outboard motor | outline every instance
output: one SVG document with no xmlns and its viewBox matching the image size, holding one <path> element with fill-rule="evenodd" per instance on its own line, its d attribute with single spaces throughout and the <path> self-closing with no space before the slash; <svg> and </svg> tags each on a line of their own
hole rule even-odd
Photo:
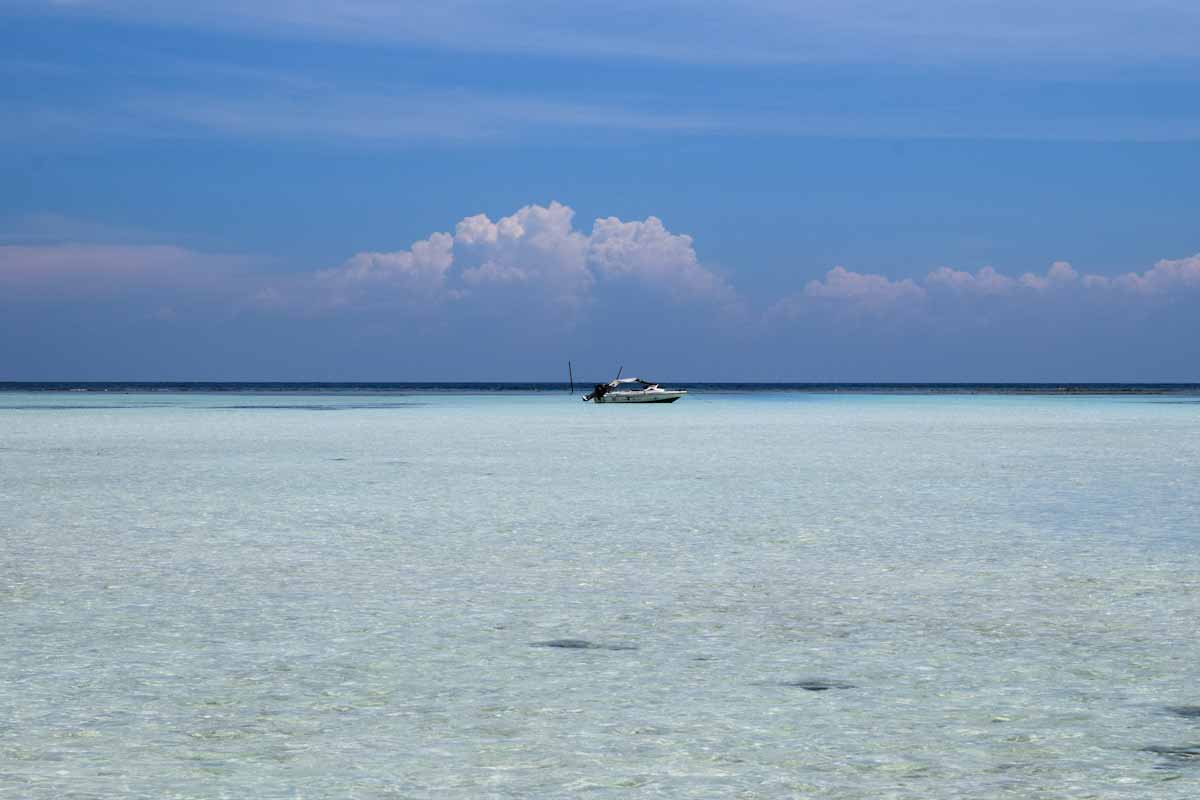
<svg viewBox="0 0 1200 800">
<path fill-rule="evenodd" d="M 584 397 L 583 401 L 588 402 L 586 401 L 598 400 L 610 391 L 611 387 L 607 384 L 596 384 L 591 393 Z"/>
</svg>

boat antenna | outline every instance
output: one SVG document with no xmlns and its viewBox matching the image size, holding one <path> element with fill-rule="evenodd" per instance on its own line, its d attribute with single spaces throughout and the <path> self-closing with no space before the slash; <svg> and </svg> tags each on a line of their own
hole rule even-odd
<svg viewBox="0 0 1200 800">
<path fill-rule="evenodd" d="M 622 372 L 623 370 L 623 364 L 619 369 L 616 378 L 613 380 L 619 380 Z"/>
<path fill-rule="evenodd" d="M 569 359 L 568 364 L 569 375 L 570 389 L 570 395 L 574 393 L 573 375 L 573 371 L 571 362 Z"/>
</svg>

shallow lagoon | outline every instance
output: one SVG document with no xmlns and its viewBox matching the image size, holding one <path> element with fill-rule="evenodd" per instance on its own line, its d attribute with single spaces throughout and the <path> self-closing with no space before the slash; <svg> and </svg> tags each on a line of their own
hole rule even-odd
<svg viewBox="0 0 1200 800">
<path fill-rule="evenodd" d="M 0 797 L 455 797 L 1194 798 L 1200 790 L 1200 719 L 1185 710 L 1199 704 L 1200 532 L 1200 403 L 1153 397 L 932 396 L 699 393 L 668 407 L 589 406 L 556 394 L 237 393 L 0 393 Z"/>
</svg>

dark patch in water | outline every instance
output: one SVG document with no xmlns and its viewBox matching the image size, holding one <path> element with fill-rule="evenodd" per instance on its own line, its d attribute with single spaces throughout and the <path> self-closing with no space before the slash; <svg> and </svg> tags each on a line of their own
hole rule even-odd
<svg viewBox="0 0 1200 800">
<path fill-rule="evenodd" d="M 337 410 L 338 407 L 325 405 L 291 404 L 284 405 L 271 404 L 269 405 L 230 405 L 212 406 L 213 409 L 226 410 L 310 410 L 314 411 L 331 410 Z"/>
<path fill-rule="evenodd" d="M 395 403 L 348 404 L 241 404 L 208 406 L 212 409 L 225 410 L 299 410 L 322 411 L 357 410 L 386 410 L 419 407 L 427 405 L 426 403 L 408 402 L 399 402 Z"/>
<path fill-rule="evenodd" d="M 336 457 L 338 458 L 333 458 L 329 459 L 330 461 L 337 462 L 345 462 L 350 460 L 349 458 L 341 457 Z"/>
<path fill-rule="evenodd" d="M 1200 720 L 1200 705 L 1167 705 L 1166 709 L 1176 716 L 1193 718 L 1193 720 Z"/>
<path fill-rule="evenodd" d="M 164 404 L 137 404 L 131 403 L 119 405 L 83 405 L 51 405 L 21 404 L 8 404 L 0 405 L 0 410 L 56 411 L 93 410 L 115 410 L 158 407 Z"/>
<path fill-rule="evenodd" d="M 783 681 L 755 684 L 778 686 L 786 688 L 796 688 L 813 692 L 818 692 L 839 689 L 837 690 L 857 688 L 854 684 L 841 681 L 822 679 L 798 679 L 800 680 Z"/>
<path fill-rule="evenodd" d="M 1169 705 L 1165 708 L 1172 714 L 1179 717 L 1187 717 L 1191 720 L 1200 720 L 1200 705 Z"/>
<path fill-rule="evenodd" d="M 1200 765 L 1200 745 L 1162 746 L 1154 745 L 1143 748 L 1144 752 L 1154 753 L 1175 764 L 1183 764 Z"/>
<path fill-rule="evenodd" d="M 582 639 L 564 638 L 531 643 L 531 646 L 538 647 L 586 650 L 608 650 L 613 651 L 638 649 L 635 645 L 625 644 L 597 643 Z"/>
</svg>

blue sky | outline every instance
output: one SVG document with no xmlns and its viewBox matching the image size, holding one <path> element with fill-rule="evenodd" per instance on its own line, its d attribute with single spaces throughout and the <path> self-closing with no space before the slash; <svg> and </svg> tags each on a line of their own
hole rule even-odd
<svg viewBox="0 0 1200 800">
<path fill-rule="evenodd" d="M 0 379 L 290 379 L 327 380 L 557 379 L 567 357 L 601 375 L 617 364 L 674 380 L 1200 380 L 1200 50 L 1200 6 L 1182 2 L 921 2 L 498 3 L 306 2 L 189 3 L 106 0 L 42 3 L 8 0 L 0 15 Z"/>
</svg>

